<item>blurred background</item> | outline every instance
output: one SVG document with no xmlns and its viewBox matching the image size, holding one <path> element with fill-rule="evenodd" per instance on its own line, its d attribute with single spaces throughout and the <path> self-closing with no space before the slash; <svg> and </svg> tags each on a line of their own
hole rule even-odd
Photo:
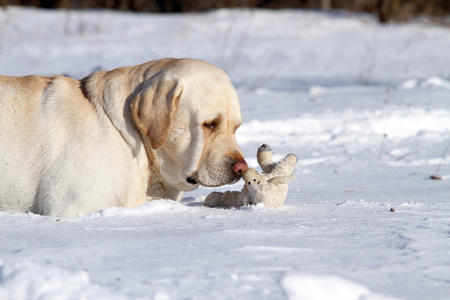
<svg viewBox="0 0 450 300">
<path fill-rule="evenodd" d="M 376 14 L 380 22 L 386 22 L 390 20 L 407 21 L 414 17 L 425 14 L 431 16 L 442 16 L 450 12 L 450 1 L 446 0 L 277 0 L 219 0 L 217 1 L 207 0 L 127 0 L 123 1 L 115 0 L 0 0 L 0 6 L 16 5 L 31 6 L 50 9 L 54 8 L 77 9 L 100 8 L 146 12 L 179 13 L 186 12 L 198 12 L 221 8 L 255 8 L 278 9 L 295 8 L 324 10 L 337 9 L 358 12 L 367 12 Z"/>
</svg>

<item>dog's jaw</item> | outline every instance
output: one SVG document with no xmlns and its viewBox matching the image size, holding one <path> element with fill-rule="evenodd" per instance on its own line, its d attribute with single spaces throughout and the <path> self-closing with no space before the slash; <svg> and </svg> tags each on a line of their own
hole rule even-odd
<svg viewBox="0 0 450 300">
<path fill-rule="evenodd" d="M 230 184 L 236 183 L 241 177 L 240 173 L 228 172 L 209 172 L 201 173 L 196 171 L 189 174 L 186 179 L 186 182 L 191 185 L 196 186 L 201 185 L 207 187 L 217 187 L 225 185 Z"/>
</svg>

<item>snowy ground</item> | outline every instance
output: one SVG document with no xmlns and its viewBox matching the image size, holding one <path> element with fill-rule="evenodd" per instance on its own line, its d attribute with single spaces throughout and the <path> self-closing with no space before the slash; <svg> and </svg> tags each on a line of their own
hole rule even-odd
<svg viewBox="0 0 450 300">
<path fill-rule="evenodd" d="M 63 74 L 80 78 L 96 70 L 140 63 L 162 57 L 195 57 L 214 63 L 227 71 L 238 89 L 245 123 L 238 131 L 237 137 L 250 165 L 256 167 L 256 150 L 261 143 L 271 144 L 277 159 L 292 151 L 301 158 L 285 204 L 279 210 L 256 206 L 229 210 L 205 208 L 201 202 L 212 189 L 203 188 L 187 194 L 181 203 L 165 200 L 155 201 L 134 209 L 112 208 L 73 219 L 59 219 L 27 214 L 0 213 L 0 299 L 334 299 L 448 299 L 450 292 L 450 149 L 445 152 L 450 143 L 450 29 L 424 23 L 380 25 L 369 16 L 292 10 L 280 11 L 220 10 L 202 14 L 168 15 L 122 13 L 103 11 L 51 11 L 12 8 L 0 11 L 0 73 L 4 75 Z M 240 189 L 243 183 L 215 190 Z M 430 180 L 438 168 L 442 180 Z"/>
</svg>

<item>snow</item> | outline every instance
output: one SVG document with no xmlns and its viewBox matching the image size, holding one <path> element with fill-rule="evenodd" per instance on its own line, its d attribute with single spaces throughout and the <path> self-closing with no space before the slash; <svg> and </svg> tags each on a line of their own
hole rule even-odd
<svg viewBox="0 0 450 300">
<path fill-rule="evenodd" d="M 173 201 L 161 200 L 155 200 L 144 204 L 137 208 L 133 208 L 111 207 L 107 208 L 95 213 L 86 216 L 82 214 L 78 215 L 79 218 L 84 218 L 82 217 L 93 219 L 97 218 L 112 217 L 131 217 L 148 216 L 154 213 L 167 212 L 175 211 L 176 212 L 184 212 L 189 210 L 186 206 L 182 205 L 177 202 Z"/>
<path fill-rule="evenodd" d="M 45 265 L 39 265 L 26 260 L 21 262 L 9 263 L 0 266 L 2 287 L 0 290 L 0 298 L 4 300 L 37 299 L 59 300 L 70 299 L 107 299 L 120 300 L 126 298 L 114 295 L 113 293 L 89 282 L 89 276 L 87 272 L 82 270 L 72 271 Z"/>
<path fill-rule="evenodd" d="M 396 299 L 394 298 L 388 298 L 372 293 L 365 287 L 341 278 L 332 276 L 315 276 L 300 274 L 286 275 L 281 282 L 286 292 L 289 299 L 296 300 L 357 300 L 362 299 L 367 300 Z"/>
<path fill-rule="evenodd" d="M 279 159 L 288 153 L 296 153 L 300 160 L 284 206 L 275 210 L 261 205 L 236 209 L 213 209 L 201 205 L 210 191 L 239 190 L 243 183 L 213 189 L 204 187 L 187 194 L 181 203 L 165 200 L 153 201 L 136 208 L 111 208 L 72 219 L 61 219 L 30 214 L 0 213 L 0 299 L 348 299 L 448 299 L 450 291 L 450 151 L 445 151 L 450 143 L 450 67 L 449 63 L 450 30 L 426 22 L 380 25 L 370 16 L 335 12 L 325 13 L 294 10 L 217 10 L 206 13 L 174 15 L 143 14 L 93 10 L 86 11 L 42 10 L 13 7 L 0 11 L 0 73 L 4 75 L 63 74 L 80 78 L 96 70 L 140 63 L 163 57 L 194 57 L 212 62 L 228 72 L 240 95 L 244 123 L 236 135 L 250 166 L 257 167 L 256 150 L 264 142 L 274 148 L 274 158 Z M 430 175 L 439 175 L 443 180 L 431 180 Z"/>
</svg>

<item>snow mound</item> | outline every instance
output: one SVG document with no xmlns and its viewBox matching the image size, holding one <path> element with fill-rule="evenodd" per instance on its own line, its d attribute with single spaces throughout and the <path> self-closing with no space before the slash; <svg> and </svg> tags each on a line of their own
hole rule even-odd
<svg viewBox="0 0 450 300">
<path fill-rule="evenodd" d="M 81 218 L 86 217 L 90 219 L 100 218 L 107 217 L 130 217 L 145 216 L 157 213 L 178 212 L 183 212 L 191 210 L 189 207 L 181 203 L 171 200 L 153 200 L 138 207 L 133 208 L 121 207 L 110 207 L 94 213 L 87 215 L 83 215 L 81 214 L 77 216 Z"/>
<path fill-rule="evenodd" d="M 48 266 L 41 265 L 28 261 L 20 261 L 22 262 L 4 263 L 0 262 L 0 299 L 5 300 L 30 300 L 37 299 L 54 300 L 77 299 L 117 300 L 126 298 L 115 294 L 97 285 L 91 284 L 89 276 L 87 272 L 82 270 L 74 271 Z"/>
<path fill-rule="evenodd" d="M 281 284 L 290 300 L 371 300 L 393 300 L 398 298 L 385 297 L 377 294 L 371 293 L 368 288 L 348 280 L 333 276 L 318 276 L 299 274 L 292 274 L 286 276 L 282 279 Z"/>
<path fill-rule="evenodd" d="M 422 87 L 427 88 L 431 88 L 435 87 L 440 88 L 450 89 L 450 81 L 443 79 L 437 76 L 433 76 L 431 77 L 426 79 L 421 85 Z"/>
<path fill-rule="evenodd" d="M 273 146 L 287 145 L 293 147 L 301 145 L 319 147 L 327 142 L 333 146 L 356 144 L 366 147 L 371 147 L 379 145 L 379 136 L 387 135 L 390 139 L 398 141 L 405 139 L 422 135 L 426 132 L 432 132 L 436 134 L 435 139 L 442 141 L 446 140 L 450 131 L 450 125 L 448 121 L 448 111 L 443 109 L 428 110 L 415 108 L 405 110 L 395 110 L 389 111 L 377 110 L 373 111 L 369 110 L 360 111 L 349 109 L 337 112 L 329 112 L 317 115 L 305 114 L 297 118 L 283 119 L 267 121 L 253 120 L 242 125 L 237 137 L 239 144 L 244 145 L 252 142 L 261 143 L 270 140 Z"/>
<path fill-rule="evenodd" d="M 265 211 L 276 209 L 276 208 L 269 207 L 265 207 L 264 203 L 257 203 L 256 205 L 252 205 L 244 206 L 240 207 L 239 210 L 244 211 L 250 212 Z"/>
<path fill-rule="evenodd" d="M 422 80 L 416 79 L 410 79 L 403 82 L 400 86 L 401 89 L 411 89 L 419 87 L 419 86 L 423 88 L 437 88 L 450 89 L 450 81 L 439 77 L 437 76 L 432 76 Z"/>
</svg>

